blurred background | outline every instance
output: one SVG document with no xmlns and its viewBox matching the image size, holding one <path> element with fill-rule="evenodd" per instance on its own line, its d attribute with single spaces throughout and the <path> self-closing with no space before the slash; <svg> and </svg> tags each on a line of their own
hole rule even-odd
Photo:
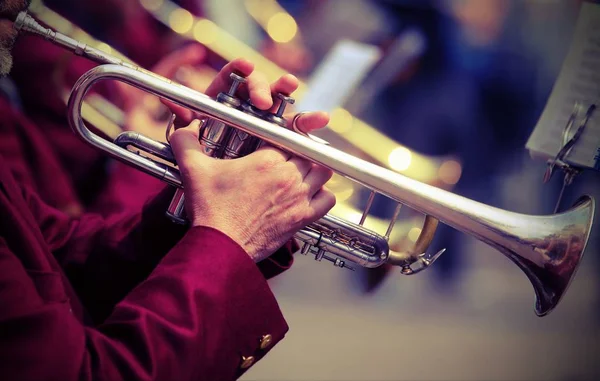
<svg viewBox="0 0 600 381">
<path fill-rule="evenodd" d="M 524 146 L 543 110 L 569 47 L 582 0 L 304 0 L 104 0 L 34 0 L 32 9 L 41 22 L 202 91 L 222 66 L 236 57 L 250 58 L 272 81 L 288 71 L 300 78 L 301 86 L 294 95 L 297 109 L 326 109 L 333 118 L 328 128 L 317 133 L 338 148 L 416 179 L 490 205 L 527 214 L 552 214 L 562 182 L 560 175 L 543 185 L 544 161 L 533 160 Z M 293 268 L 270 282 L 291 328 L 285 340 L 243 376 L 244 380 L 596 380 L 600 375 L 600 292 L 599 229 L 595 229 L 576 279 L 558 309 L 543 319 L 533 313 L 533 289 L 523 273 L 499 252 L 450 227 L 439 226 L 430 250 L 448 249 L 430 269 L 413 276 L 402 276 L 398 268 L 358 269 L 353 272 L 297 254 Z M 160 184 L 144 175 L 132 173 L 84 146 L 68 150 L 66 140 L 76 140 L 64 123 L 64 101 L 76 78 L 94 65 L 53 48 L 48 42 L 19 38 L 12 78 L 22 91 L 22 107 L 45 127 L 70 175 L 82 207 L 93 210 L 138 208 Z M 109 137 L 125 129 L 135 129 L 164 140 L 165 118 L 159 104 L 135 91 L 118 87 L 101 88 L 88 99 L 86 120 Z M 358 223 L 370 192 L 336 175 L 329 184 L 339 200 L 333 213 Z M 393 250 L 402 250 L 417 239 L 424 217 L 404 207 L 390 239 Z M 567 189 L 562 206 L 569 206 L 582 192 L 600 198 L 599 173 L 584 173 Z M 377 195 L 366 225 L 384 234 L 397 205 Z M 103 184 L 118 182 L 109 197 Z"/>
</svg>

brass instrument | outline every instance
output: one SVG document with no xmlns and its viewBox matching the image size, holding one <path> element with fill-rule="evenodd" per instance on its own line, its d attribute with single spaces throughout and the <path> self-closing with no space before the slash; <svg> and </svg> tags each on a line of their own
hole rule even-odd
<svg viewBox="0 0 600 381">
<path fill-rule="evenodd" d="M 125 112 L 116 105 L 98 94 L 93 93 L 87 96 L 81 111 L 83 119 L 110 139 L 114 139 L 125 130 L 126 117 Z M 81 42 L 115 56 L 131 64 L 136 65 L 131 59 L 111 46 L 94 38 L 85 31 L 45 5 L 42 0 L 34 0 L 29 8 L 29 12 L 39 21 L 51 28 Z M 330 213 L 340 218 L 358 221 L 362 214 L 352 203 L 349 199 L 355 194 L 352 181 L 335 174 L 326 186 L 335 194 L 338 201 Z M 393 232 L 388 241 L 391 250 L 402 251 L 417 241 L 420 230 L 419 225 L 422 221 L 422 216 L 417 215 L 397 222 Z M 374 231 L 386 231 L 390 221 L 370 215 L 363 225 Z M 57 88 L 61 89 L 61 96 L 67 106 L 70 90 L 66 92 L 67 85 L 57 81 Z M 163 106 L 157 98 L 148 98 L 156 101 L 149 105 L 155 108 Z M 190 71 L 181 68 L 178 77 L 187 75 Z M 216 71 L 212 73 L 201 73 L 211 77 L 216 76 Z M 167 141 L 163 137 L 162 141 Z"/>
<path fill-rule="evenodd" d="M 569 210 L 552 215 L 538 216 L 525 215 L 489 206 L 415 180 L 341 151 L 316 138 L 281 127 L 281 114 L 288 98 L 281 96 L 283 106 L 274 114 L 265 114 L 252 108 L 235 96 L 235 89 L 244 78 L 232 76 L 233 83 L 230 91 L 221 94 L 215 99 L 164 78 L 41 26 L 23 11 L 15 22 L 16 29 L 41 36 L 64 48 L 102 64 L 85 73 L 74 86 L 68 104 L 68 117 L 71 128 L 85 141 L 116 159 L 154 176 L 177 188 L 178 192 L 170 212 L 175 219 L 181 218 L 183 192 L 181 178 L 169 145 L 154 141 L 134 132 L 123 132 L 113 143 L 93 134 L 87 127 L 81 116 L 81 105 L 89 89 L 100 80 L 117 80 L 195 111 L 207 118 L 201 134 L 205 151 L 223 157 L 225 152 L 233 158 L 253 149 L 263 141 L 323 166 L 372 190 L 399 202 L 387 234 L 382 236 L 361 226 L 369 212 L 367 207 L 359 224 L 351 223 L 330 215 L 300 230 L 294 237 L 304 243 L 302 254 L 314 254 L 316 260 L 328 260 L 340 267 L 351 265 L 374 267 L 387 263 L 399 266 L 404 274 L 414 274 L 428 267 L 444 250 L 431 255 L 426 252 L 438 220 L 474 237 L 495 248 L 518 266 L 532 283 L 536 296 L 534 309 L 537 316 L 544 316 L 551 312 L 561 300 L 572 280 L 581 261 L 591 231 L 595 205 L 591 197 L 583 196 Z M 424 228 L 414 247 L 404 252 L 389 251 L 387 239 L 392 229 L 401 203 L 427 215 Z M 133 146 L 142 151 L 132 152 L 127 146 Z"/>
</svg>

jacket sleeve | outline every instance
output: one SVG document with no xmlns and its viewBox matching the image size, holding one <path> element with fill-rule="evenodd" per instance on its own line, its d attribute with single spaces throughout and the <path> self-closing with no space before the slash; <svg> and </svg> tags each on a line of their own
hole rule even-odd
<svg viewBox="0 0 600 381">
<path fill-rule="evenodd" d="M 292 239 L 272 255 L 257 264 L 258 268 L 266 279 L 271 279 L 282 273 L 290 268 L 294 262 L 294 258 L 293 254 L 299 250 L 298 242 L 294 239 Z"/>
<path fill-rule="evenodd" d="M 225 380 L 238 378 L 245 370 L 242 365 L 261 359 L 275 343 L 283 338 L 288 328 L 275 299 L 260 271 L 243 249 L 221 232 L 207 227 L 195 227 L 186 231 L 181 238 L 156 265 L 150 273 L 117 303 L 103 322 L 92 327 L 85 327 L 71 312 L 68 301 L 59 299 L 52 303 L 42 300 L 30 275 L 0 236 L 0 342 L 0 369 L 9 379 L 112 380 L 122 379 L 133 380 Z M 124 228 L 115 223 L 84 220 L 72 223 L 67 233 L 48 231 L 52 221 L 45 219 L 43 229 L 56 250 L 73 250 L 75 257 L 95 243 L 94 255 L 114 255 L 109 249 L 122 250 L 145 248 L 151 257 L 159 252 L 148 243 L 122 242 Z M 137 224 L 124 238 L 137 234 L 152 241 L 144 232 L 143 224 Z M 121 271 L 116 269 L 113 278 L 106 278 L 104 284 L 109 288 L 112 281 L 120 282 Z M 71 242 L 83 241 L 86 234 L 97 237 L 92 242 L 76 244 Z M 260 339 L 270 334 L 270 346 L 262 346 Z M 92 269 L 88 269 L 85 275 L 93 275 Z"/>
<path fill-rule="evenodd" d="M 70 223 L 67 216 L 56 212 L 52 209 L 41 206 L 37 217 L 44 229 L 43 233 L 55 256 L 79 295 L 91 317 L 97 323 L 103 321 L 118 302 L 138 284 L 146 278 L 164 256 L 184 235 L 187 229 L 168 220 L 164 215 L 173 194 L 173 188 L 165 187 L 163 191 L 150 201 L 142 212 L 127 217 L 117 214 L 104 219 L 99 215 L 86 215 L 75 223 Z M 293 262 L 292 251 L 295 247 L 295 243 L 291 242 L 257 265 L 267 279 L 279 274 L 289 268 Z"/>
</svg>

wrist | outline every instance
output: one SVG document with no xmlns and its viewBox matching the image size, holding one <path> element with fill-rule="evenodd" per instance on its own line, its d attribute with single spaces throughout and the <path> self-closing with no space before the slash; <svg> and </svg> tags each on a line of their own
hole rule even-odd
<svg viewBox="0 0 600 381">
<path fill-rule="evenodd" d="M 259 253 L 254 249 L 250 239 L 245 239 L 245 235 L 240 233 L 237 229 L 233 228 L 226 224 L 215 222 L 210 222 L 203 218 L 204 219 L 194 218 L 191 223 L 192 228 L 199 229 L 210 229 L 220 233 L 241 248 L 254 262 L 258 262 Z"/>
</svg>

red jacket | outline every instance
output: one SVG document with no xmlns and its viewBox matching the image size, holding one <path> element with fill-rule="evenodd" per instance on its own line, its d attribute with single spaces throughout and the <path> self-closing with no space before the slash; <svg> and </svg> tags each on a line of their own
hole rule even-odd
<svg viewBox="0 0 600 381">
<path fill-rule="evenodd" d="M 35 124 L 20 112 L 14 109 L 4 98 L 0 97 L 0 157 L 10 168 L 12 174 L 19 184 L 29 186 L 45 204 L 71 215 L 74 209 L 81 208 L 80 201 L 71 169 L 62 164 L 60 157 L 69 147 L 60 147 L 55 144 L 62 139 L 42 135 L 46 127 Z M 164 183 L 157 179 L 125 164 L 112 160 L 115 165 L 112 172 L 108 178 L 102 178 L 105 184 L 93 184 L 89 187 L 98 187 L 99 195 L 86 211 L 100 214 L 104 216 L 137 212 L 151 199 L 155 197 L 164 187 Z M 269 258 L 259 264 L 261 270 L 267 278 L 273 277 L 290 268 L 293 262 L 292 253 L 299 249 L 297 243 L 293 240 Z M 65 132 L 74 133 L 65 126 Z M 93 149 L 101 154 L 103 152 Z"/>
<path fill-rule="evenodd" d="M 83 379 L 122 380 L 225 380 L 237 378 L 248 368 L 241 367 L 260 359 L 283 337 L 288 328 L 275 299 L 265 279 L 279 274 L 293 264 L 291 252 L 297 249 L 293 241 L 257 266 L 237 244 L 221 232 L 205 227 L 185 229 L 170 222 L 163 216 L 173 191 L 168 186 L 138 213 L 103 216 L 87 213 L 76 220 L 55 207 L 73 199 L 73 193 L 60 165 L 32 122 L 4 104 L 0 120 L 0 290 L 0 380 L 76 380 Z"/>
<path fill-rule="evenodd" d="M 288 327 L 262 273 L 240 246 L 219 231 L 204 227 L 196 227 L 185 231 L 164 218 L 164 210 L 173 191 L 165 191 L 145 208 L 143 213 L 126 218 L 104 218 L 87 214 L 76 220 L 46 205 L 29 188 L 18 185 L 0 155 L 0 375 L 7 380 L 225 380 L 238 378 L 244 371 L 241 366 L 245 358 L 261 359 L 284 335 Z M 261 349 L 261 338 L 271 334 L 270 346 Z"/>
<path fill-rule="evenodd" d="M 21 35 L 15 45 L 14 54 L 15 63 L 11 73 L 11 78 L 18 89 L 21 103 L 27 118 L 0 97 L 0 114 L 4 120 L 0 124 L 0 153 L 6 152 L 5 146 L 11 147 L 12 155 L 5 155 L 7 159 L 17 158 L 35 164 L 34 169 L 58 164 L 62 168 L 57 171 L 40 170 L 36 177 L 38 181 L 52 174 L 55 180 L 41 188 L 35 188 L 45 202 L 62 210 L 88 209 L 93 208 L 104 215 L 133 207 L 139 210 L 140 206 L 159 190 L 159 181 L 147 175 L 120 168 L 122 163 L 110 163 L 111 168 L 107 169 L 107 156 L 85 142 L 70 129 L 66 118 L 67 110 L 61 91 L 68 91 L 82 74 L 97 64 L 69 52 L 35 36 Z M 123 178 L 145 183 L 135 189 L 137 198 L 125 192 L 113 192 L 111 179 L 113 167 L 117 168 L 117 173 L 125 171 Z M 108 95 L 115 93 L 104 85 L 114 83 L 107 81 L 96 86 L 91 91 L 98 91 L 108 99 L 115 100 Z M 21 138 L 16 144 L 2 137 L 9 133 L 12 139 Z M 50 163 L 33 163 L 39 156 Z M 33 157 L 27 152 L 32 150 L 41 154 Z"/>
</svg>

